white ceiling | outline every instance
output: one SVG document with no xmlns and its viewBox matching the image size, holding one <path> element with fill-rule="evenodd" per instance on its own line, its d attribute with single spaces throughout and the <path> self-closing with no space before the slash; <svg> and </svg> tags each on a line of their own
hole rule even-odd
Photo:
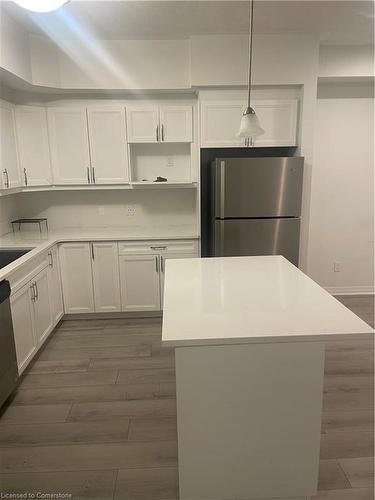
<svg viewBox="0 0 375 500">
<path fill-rule="evenodd" d="M 44 14 L 31 14 L 12 2 L 3 0 L 1 6 L 31 33 L 42 33 L 37 24 L 47 22 L 52 31 L 57 31 L 61 34 L 75 31 L 64 29 L 67 23 L 72 22 L 98 39 L 184 39 L 192 35 L 213 34 L 243 34 L 248 32 L 248 23 L 249 3 L 245 1 L 196 1 L 162 1 L 100 0 L 92 1 L 74 0 L 54 13 Z M 374 40 L 374 1 L 354 0 L 350 1 L 330 0 L 272 0 L 258 0 L 255 4 L 255 32 L 265 34 L 296 33 L 315 33 L 323 44 L 372 44 Z"/>
</svg>

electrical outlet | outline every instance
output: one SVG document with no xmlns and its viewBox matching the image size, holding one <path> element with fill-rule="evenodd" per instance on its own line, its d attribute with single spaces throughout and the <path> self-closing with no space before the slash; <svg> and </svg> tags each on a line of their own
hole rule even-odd
<svg viewBox="0 0 375 500">
<path fill-rule="evenodd" d="M 104 215 L 105 213 L 105 208 L 103 206 L 99 206 L 98 209 L 99 216 L 100 215 Z"/>
<path fill-rule="evenodd" d="M 333 271 L 336 272 L 340 272 L 341 268 L 340 270 L 340 263 L 334 262 L 333 265 Z"/>
<path fill-rule="evenodd" d="M 136 212 L 136 206 L 134 205 L 126 205 L 126 215 L 129 216 L 134 216 Z"/>
<path fill-rule="evenodd" d="M 168 156 L 167 159 L 167 168 L 173 168 L 174 166 L 174 158 L 172 156 Z"/>
</svg>

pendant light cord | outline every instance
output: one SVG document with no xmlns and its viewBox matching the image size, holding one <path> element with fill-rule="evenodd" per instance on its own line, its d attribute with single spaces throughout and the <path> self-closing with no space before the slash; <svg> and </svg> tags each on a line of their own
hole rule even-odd
<svg viewBox="0 0 375 500">
<path fill-rule="evenodd" d="M 252 55 L 253 33 L 253 22 L 254 14 L 253 16 L 254 10 L 254 0 L 250 0 L 250 9 L 249 30 L 250 28 L 249 35 L 249 63 L 248 84 L 248 107 L 250 107 L 251 88 L 252 70 Z"/>
</svg>

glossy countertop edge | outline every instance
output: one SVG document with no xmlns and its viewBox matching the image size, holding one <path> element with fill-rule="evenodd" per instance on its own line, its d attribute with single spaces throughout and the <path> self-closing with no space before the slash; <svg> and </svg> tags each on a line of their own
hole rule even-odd
<svg viewBox="0 0 375 500">
<path fill-rule="evenodd" d="M 355 333 L 317 334 L 297 335 L 293 334 L 289 335 L 271 336 L 261 336 L 247 337 L 208 339 L 190 339 L 186 338 L 182 340 L 166 340 L 162 338 L 162 345 L 166 347 L 172 347 L 176 348 L 183 347 L 203 347 L 231 345 L 264 344 L 269 344 L 302 342 L 306 342 L 347 341 L 357 340 L 355 341 L 374 340 L 374 332 L 370 332 L 368 333 Z"/>
<path fill-rule="evenodd" d="M 26 231 L 22 238 L 19 233 L 10 233 L 0 236 L 0 249 L 12 249 L 33 248 L 29 252 L 1 269 L 0 270 L 0 281 L 6 278 L 25 264 L 40 254 L 48 250 L 57 244 L 77 241 L 81 242 L 100 241 L 120 241 L 175 240 L 199 240 L 200 236 L 193 232 L 189 234 L 178 234 L 177 231 L 173 233 L 173 225 L 166 231 L 161 230 L 159 234 L 147 234 L 147 232 L 142 234 L 124 235 L 120 235 L 118 232 L 127 228 L 121 228 L 110 230 L 104 229 L 101 235 L 101 228 L 94 228 L 80 232 L 77 229 L 56 231 L 51 231 L 44 236 L 40 236 L 35 232 L 30 232 L 28 237 Z"/>
</svg>

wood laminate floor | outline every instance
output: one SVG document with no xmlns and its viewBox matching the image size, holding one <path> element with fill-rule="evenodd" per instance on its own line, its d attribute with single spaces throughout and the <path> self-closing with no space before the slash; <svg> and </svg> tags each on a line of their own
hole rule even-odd
<svg viewBox="0 0 375 500">
<path fill-rule="evenodd" d="M 174 354 L 172 350 L 161 347 L 161 321 L 157 319 L 75 320 L 62 322 L 23 380 L 15 396 L 0 418 L 0 493 L 26 492 L 69 493 L 73 499 L 178 500 Z M 373 500 L 373 365 L 374 345 L 368 341 L 327 342 L 319 490 L 316 500 Z M 369 296 L 340 296 L 342 302 L 373 326 L 373 299 Z"/>
</svg>

